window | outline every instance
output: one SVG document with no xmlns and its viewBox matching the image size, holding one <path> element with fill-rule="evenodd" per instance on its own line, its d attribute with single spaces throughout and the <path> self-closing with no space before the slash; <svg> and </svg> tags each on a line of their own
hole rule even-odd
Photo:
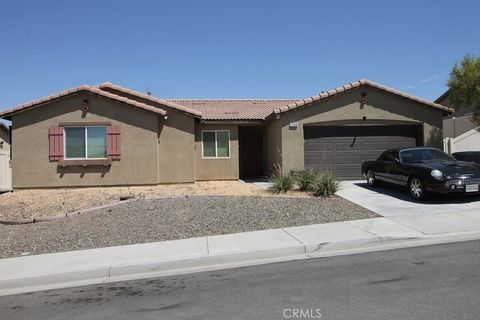
<svg viewBox="0 0 480 320">
<path fill-rule="evenodd" d="M 399 155 L 398 151 L 386 151 L 382 154 L 381 154 L 377 160 L 379 161 L 390 162 L 399 162 Z"/>
<path fill-rule="evenodd" d="M 203 158 L 230 158 L 230 153 L 229 130 L 213 130 L 211 131 L 202 131 Z"/>
<path fill-rule="evenodd" d="M 401 156 L 404 163 L 414 163 L 431 162 L 454 161 L 454 159 L 442 151 L 437 149 L 423 148 L 416 149 L 408 149 L 401 152 Z"/>
<path fill-rule="evenodd" d="M 107 127 L 94 126 L 90 127 L 64 127 L 65 135 L 65 159 L 103 159 L 107 158 Z"/>
<path fill-rule="evenodd" d="M 394 152 L 387 153 L 384 158 L 384 161 L 391 162 L 399 162 L 399 156 L 397 151 L 392 151 Z"/>
</svg>

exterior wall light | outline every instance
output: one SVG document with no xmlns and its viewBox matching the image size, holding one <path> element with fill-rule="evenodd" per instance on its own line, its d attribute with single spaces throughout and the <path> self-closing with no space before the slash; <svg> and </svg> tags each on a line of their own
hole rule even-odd
<svg viewBox="0 0 480 320">
<path fill-rule="evenodd" d="M 85 113 L 89 111 L 88 100 L 83 100 L 82 111 L 85 112 Z"/>
</svg>

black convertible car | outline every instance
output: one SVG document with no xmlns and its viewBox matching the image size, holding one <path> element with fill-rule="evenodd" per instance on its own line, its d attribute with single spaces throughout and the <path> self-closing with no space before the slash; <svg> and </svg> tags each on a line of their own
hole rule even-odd
<svg viewBox="0 0 480 320">
<path fill-rule="evenodd" d="M 479 194 L 480 172 L 480 164 L 459 161 L 453 158 L 439 149 L 432 148 L 416 147 L 418 148 L 396 149 L 391 149 L 382 153 L 376 161 L 370 161 L 362 162 L 362 172 L 366 178 L 367 182 L 370 186 L 376 185 L 379 181 L 391 183 L 403 186 L 407 186 L 412 197 L 418 200 L 424 198 L 427 192 L 446 193 Z"/>
</svg>

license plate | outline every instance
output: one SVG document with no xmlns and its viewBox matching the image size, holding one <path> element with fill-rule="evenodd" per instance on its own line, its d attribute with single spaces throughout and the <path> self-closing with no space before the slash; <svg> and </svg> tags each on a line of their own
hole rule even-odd
<svg viewBox="0 0 480 320">
<path fill-rule="evenodd" d="M 468 192 L 478 192 L 479 190 L 479 185 L 477 184 L 472 184 L 470 185 L 466 185 L 465 187 L 465 191 Z"/>
</svg>

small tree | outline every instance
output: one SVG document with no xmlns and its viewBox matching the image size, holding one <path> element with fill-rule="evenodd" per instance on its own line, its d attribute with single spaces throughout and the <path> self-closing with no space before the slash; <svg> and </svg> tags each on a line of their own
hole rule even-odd
<svg viewBox="0 0 480 320">
<path fill-rule="evenodd" d="M 472 55 L 466 55 L 463 59 L 455 64 L 450 74 L 450 77 L 448 81 L 448 85 L 450 89 L 449 101 L 453 106 L 460 107 L 475 107 L 475 112 L 472 118 L 476 124 L 480 126 L 480 57 L 476 57 Z"/>
</svg>

